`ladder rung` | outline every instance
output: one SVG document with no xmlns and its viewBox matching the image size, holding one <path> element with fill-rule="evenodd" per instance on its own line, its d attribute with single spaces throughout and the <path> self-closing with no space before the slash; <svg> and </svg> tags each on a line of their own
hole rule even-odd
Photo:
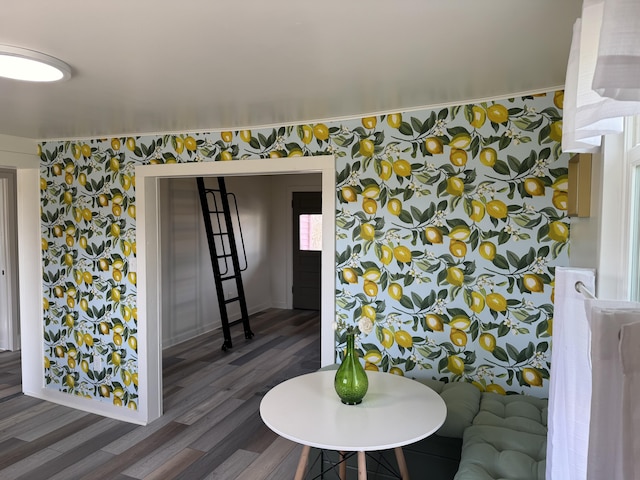
<svg viewBox="0 0 640 480">
<path fill-rule="evenodd" d="M 233 297 L 235 298 L 230 298 L 225 300 L 224 303 L 226 304 L 241 300 L 240 299 L 240 297 Z"/>
<path fill-rule="evenodd" d="M 221 277 L 220 279 L 221 281 L 225 281 L 238 278 L 238 275 L 230 275 L 232 276 Z"/>
<path fill-rule="evenodd" d="M 233 255 L 229 254 L 225 254 L 223 255 L 217 255 L 216 258 L 221 258 L 230 257 Z"/>
<path fill-rule="evenodd" d="M 229 233 L 227 232 L 219 232 L 215 233 L 216 232 L 212 233 L 212 235 L 217 236 L 222 236 L 227 235 L 228 237 Z"/>
</svg>

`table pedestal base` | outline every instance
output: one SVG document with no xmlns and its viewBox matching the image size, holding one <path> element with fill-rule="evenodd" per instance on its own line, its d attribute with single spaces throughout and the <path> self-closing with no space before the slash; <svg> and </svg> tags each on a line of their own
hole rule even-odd
<svg viewBox="0 0 640 480">
<path fill-rule="evenodd" d="M 294 480 L 303 480 L 307 467 L 311 446 L 304 445 L 299 460 Z M 405 458 L 401 447 L 395 447 L 394 452 L 402 480 L 410 480 L 409 474 Z M 366 455 L 364 451 L 357 451 L 358 469 L 358 480 L 367 480 Z M 339 472 L 339 476 L 340 480 L 346 480 L 346 463 L 345 452 L 339 452 L 340 459 Z"/>
</svg>

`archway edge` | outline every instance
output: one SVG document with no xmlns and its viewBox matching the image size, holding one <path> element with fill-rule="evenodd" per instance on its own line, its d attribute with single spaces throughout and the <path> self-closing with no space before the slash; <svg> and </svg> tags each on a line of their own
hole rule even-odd
<svg viewBox="0 0 640 480">
<path fill-rule="evenodd" d="M 335 159 L 332 155 L 268 159 L 252 159 L 224 162 L 200 162 L 175 164 L 141 165 L 136 167 L 136 222 L 137 265 L 129 266 L 137 271 L 139 402 L 138 411 L 132 411 L 130 422 L 146 424 L 162 416 L 162 352 L 161 282 L 160 275 L 161 271 L 158 184 L 158 179 L 200 176 L 232 176 L 322 173 L 323 227 L 321 321 L 321 366 L 335 362 L 335 346 L 333 325 L 335 309 Z"/>
</svg>

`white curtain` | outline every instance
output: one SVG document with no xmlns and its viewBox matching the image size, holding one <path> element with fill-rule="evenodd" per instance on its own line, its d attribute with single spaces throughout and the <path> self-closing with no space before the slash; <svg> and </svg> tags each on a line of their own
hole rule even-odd
<svg viewBox="0 0 640 480">
<path fill-rule="evenodd" d="M 593 269 L 556 267 L 553 334 L 549 394 L 546 478 L 556 480 L 586 480 L 586 476 L 589 428 L 591 385 L 589 350 L 589 328 L 584 304 L 585 296 L 574 288 L 577 282 L 581 282 L 590 292 L 595 293 L 595 274 Z"/>
<path fill-rule="evenodd" d="M 640 323 L 640 304 L 629 302 L 586 300 L 586 307 L 591 333 L 592 388 L 587 473 L 587 480 L 625 480 L 638 479 L 636 475 L 629 476 L 624 472 L 632 472 L 636 467 L 636 460 L 633 456 L 633 445 L 638 441 L 640 422 L 635 421 L 633 411 L 622 406 L 635 405 L 640 401 L 633 386 L 634 372 L 640 369 L 637 362 L 640 358 L 637 354 L 638 344 L 633 344 L 628 341 L 637 331 L 629 331 L 623 336 L 623 327 Z M 626 379 L 623 370 L 623 358 L 626 370 L 630 372 Z M 631 445 L 625 445 L 624 436 L 631 440 Z M 626 341 L 620 342 L 626 336 Z"/>
<path fill-rule="evenodd" d="M 640 114 L 640 0 L 584 0 L 581 18 L 574 24 L 572 44 L 567 69 L 565 87 L 562 149 L 566 152 L 594 152 L 599 149 L 602 135 L 622 132 L 624 117 Z"/>
</svg>

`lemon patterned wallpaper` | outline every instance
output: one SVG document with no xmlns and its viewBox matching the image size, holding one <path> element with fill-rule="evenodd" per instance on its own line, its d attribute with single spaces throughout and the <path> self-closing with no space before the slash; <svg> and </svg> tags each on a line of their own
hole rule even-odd
<svg viewBox="0 0 640 480">
<path fill-rule="evenodd" d="M 525 392 L 540 396 L 547 395 L 554 269 L 568 264 L 567 171 L 568 157 L 560 152 L 562 91 L 535 96 L 334 122 L 243 131 L 52 142 L 40 144 L 44 306 L 45 375 L 47 387 L 136 409 L 138 384 L 136 274 L 132 267 L 136 253 L 135 164 L 212 161 L 328 154 L 336 156 L 336 277 L 337 352 L 341 355 L 348 325 L 358 325 L 361 331 L 357 344 L 368 368 L 404 375 L 472 382 L 480 388 L 500 392 Z"/>
</svg>

